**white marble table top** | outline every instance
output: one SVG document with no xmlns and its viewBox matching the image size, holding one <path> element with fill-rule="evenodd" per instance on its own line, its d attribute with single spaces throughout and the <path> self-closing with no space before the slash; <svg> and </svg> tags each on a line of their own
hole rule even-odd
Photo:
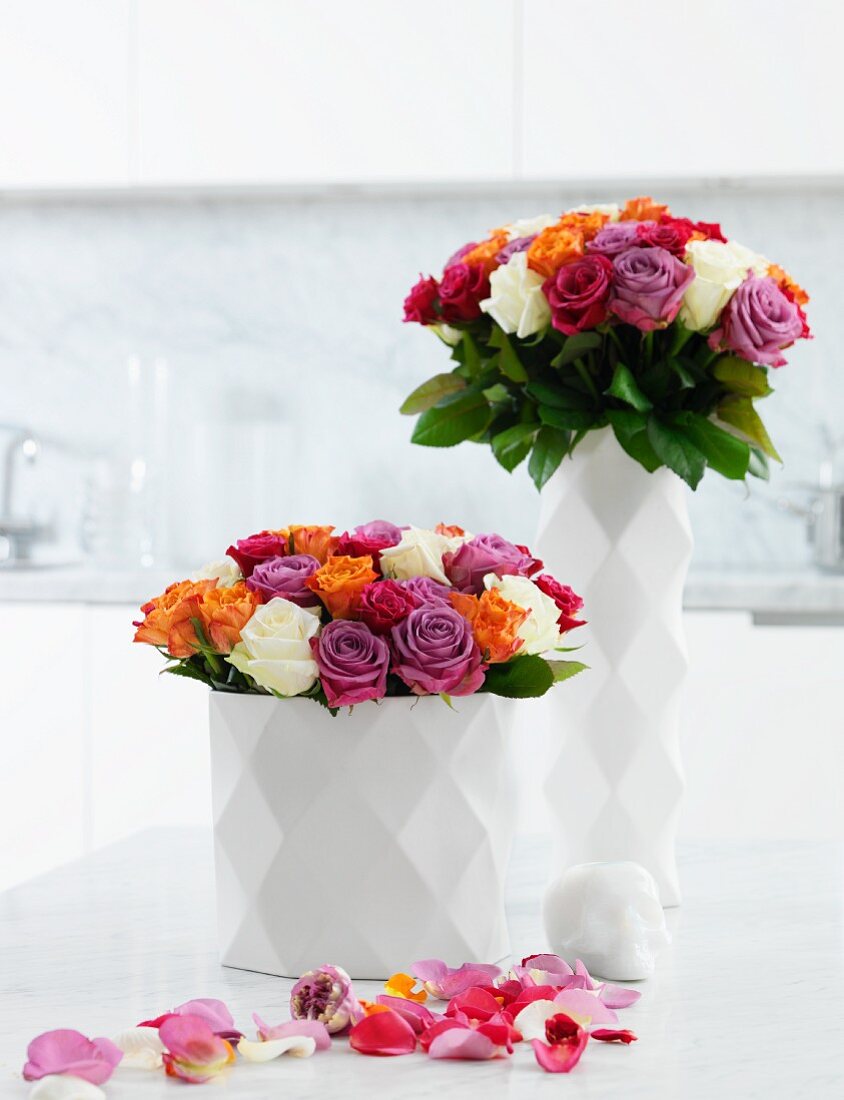
<svg viewBox="0 0 844 1100">
<path fill-rule="evenodd" d="M 686 847 L 682 854 L 684 906 L 669 913 L 674 941 L 655 978 L 641 984 L 642 1001 L 620 1014 L 624 1025 L 638 1033 L 639 1041 L 628 1048 L 594 1042 L 570 1076 L 548 1075 L 539 1069 L 527 1044 L 508 1059 L 482 1063 L 429 1061 L 423 1054 L 383 1059 L 359 1056 L 343 1042 L 306 1060 L 283 1059 L 264 1065 L 238 1064 L 208 1095 L 237 1098 L 422 1097 L 611 1097 L 686 1100 L 697 1098 L 830 1098 L 844 1095 L 843 989 L 844 985 L 844 845 L 788 842 Z M 255 1009 L 273 1024 L 286 1018 L 290 981 L 220 967 L 216 956 L 210 835 L 202 830 L 147 831 L 0 895 L 0 1097 L 26 1097 L 28 1088 L 19 1076 L 28 1040 L 45 1029 L 71 1026 L 91 1035 L 109 1035 L 193 997 L 210 996 L 225 999 L 244 1031 Z M 514 955 L 544 949 L 537 913 L 543 878 L 544 847 L 522 842 L 513 863 L 509 893 Z M 160 1075 L 120 1068 L 104 1089 L 112 1100 L 177 1097 L 186 1086 Z M 360 983 L 359 994 L 372 998 L 379 989 L 372 983 Z"/>
</svg>

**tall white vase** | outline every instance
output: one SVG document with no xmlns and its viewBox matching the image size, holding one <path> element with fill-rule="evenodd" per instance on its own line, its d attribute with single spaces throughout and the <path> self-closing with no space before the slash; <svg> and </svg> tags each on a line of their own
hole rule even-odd
<svg viewBox="0 0 844 1100">
<path fill-rule="evenodd" d="M 582 656 L 592 671 L 546 697 L 553 757 L 546 785 L 554 836 L 555 872 L 584 861 L 633 860 L 645 866 L 656 878 L 663 905 L 678 905 L 680 896 L 675 854 L 676 829 L 683 788 L 679 743 L 680 706 L 687 664 L 682 617 L 682 594 L 692 547 L 685 483 L 665 468 L 650 475 L 623 451 L 609 429 L 588 434 L 542 491 L 537 551 L 553 574 L 583 595 L 588 625 L 569 635 L 572 644 L 588 643 Z"/>
<path fill-rule="evenodd" d="M 211 692 L 210 725 L 218 924 L 224 965 L 292 977 L 326 963 L 341 965 L 355 978 L 383 979 L 421 959 L 437 956 L 455 967 L 468 960 L 497 961 L 510 954 L 503 893 L 514 822 L 513 772 L 509 754 L 509 722 L 500 721 L 510 702 L 484 695 L 455 699 L 453 711 L 438 697 L 384 699 L 380 704 L 364 703 L 333 717 L 314 701 Z"/>
</svg>

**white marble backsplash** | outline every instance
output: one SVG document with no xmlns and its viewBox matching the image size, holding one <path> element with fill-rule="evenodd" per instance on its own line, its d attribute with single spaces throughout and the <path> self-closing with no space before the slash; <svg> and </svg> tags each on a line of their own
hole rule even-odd
<svg viewBox="0 0 844 1100">
<path fill-rule="evenodd" d="M 167 430 L 157 432 L 146 414 L 133 431 L 158 469 L 157 506 L 172 554 L 184 562 L 224 551 L 227 537 L 287 521 L 333 521 L 342 526 L 377 516 L 426 524 L 442 519 L 477 530 L 496 529 L 520 541 L 532 539 L 539 501 L 523 469 L 509 477 L 482 447 L 439 451 L 409 445 L 412 421 L 396 413 L 402 398 L 426 376 L 448 367 L 443 348 L 420 328 L 401 324 L 402 299 L 419 272 L 435 271 L 460 244 L 513 217 L 554 210 L 588 199 L 619 198 L 610 188 L 579 190 L 510 185 L 474 195 L 268 197 L 19 201 L 0 205 L 0 382 L 3 421 L 24 423 L 77 449 L 121 451 L 132 430 L 125 380 L 127 359 L 137 355 L 146 371 L 162 356 L 170 367 Z M 791 484 L 814 480 L 824 454 L 823 433 L 844 434 L 844 388 L 836 348 L 843 331 L 841 259 L 844 249 L 844 191 L 833 186 L 708 186 L 661 189 L 678 213 L 721 222 L 726 232 L 784 265 L 814 296 L 808 314 L 817 338 L 794 349 L 763 414 L 786 464 L 770 484 L 733 485 L 709 475 L 691 501 L 696 540 L 694 567 L 800 567 L 811 559 L 801 522 L 776 507 Z M 52 474 L 36 491 L 63 495 L 69 452 L 54 452 Z"/>
</svg>

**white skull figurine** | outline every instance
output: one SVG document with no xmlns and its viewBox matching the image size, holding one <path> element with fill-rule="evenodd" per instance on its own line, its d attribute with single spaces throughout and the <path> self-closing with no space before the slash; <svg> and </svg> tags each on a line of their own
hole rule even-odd
<svg viewBox="0 0 844 1100">
<path fill-rule="evenodd" d="M 569 868 L 547 888 L 544 901 L 544 921 L 546 934 L 551 950 L 573 965 L 578 957 L 591 973 L 608 980 L 639 980 L 653 974 L 657 954 L 670 942 L 655 880 L 645 868 L 631 860 L 580 864 Z"/>
</svg>

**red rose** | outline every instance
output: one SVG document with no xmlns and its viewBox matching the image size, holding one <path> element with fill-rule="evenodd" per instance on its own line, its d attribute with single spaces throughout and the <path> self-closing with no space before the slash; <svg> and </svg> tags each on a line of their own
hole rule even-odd
<svg viewBox="0 0 844 1100">
<path fill-rule="evenodd" d="M 491 294 L 489 280 L 482 266 L 459 262 L 451 265 L 444 273 L 439 288 L 439 295 L 442 315 L 442 319 L 448 323 L 473 321 L 481 315 L 480 302 Z"/>
<path fill-rule="evenodd" d="M 678 256 L 682 256 L 688 241 L 691 237 L 695 228 L 692 222 L 688 219 L 663 216 L 658 223 L 640 223 L 637 227 L 637 236 L 646 244 L 653 247 L 660 247 Z"/>
<path fill-rule="evenodd" d="M 600 254 L 591 254 L 562 267 L 543 284 L 543 290 L 551 309 L 553 327 L 568 335 L 595 328 L 607 318 L 607 302 L 610 293 L 613 269 L 612 261 Z"/>
<path fill-rule="evenodd" d="M 526 571 L 526 575 L 531 578 L 535 573 L 540 572 L 544 567 L 542 560 L 534 558 L 529 548 L 526 546 L 519 544 L 515 544 L 517 549 L 527 557 L 532 559 L 532 564 Z"/>
<path fill-rule="evenodd" d="M 579 596 L 568 586 L 562 584 L 553 577 L 547 574 L 542 574 L 534 582 L 540 590 L 554 600 L 561 612 L 558 622 L 562 632 L 568 631 L 585 624 L 585 620 L 573 618 L 575 614 L 583 608 L 583 599 Z"/>
<path fill-rule="evenodd" d="M 436 310 L 436 303 L 439 289 L 437 280 L 430 276 L 426 278 L 420 275 L 420 279 L 414 286 L 404 301 L 404 321 L 428 325 L 436 323 L 438 316 Z"/>
<path fill-rule="evenodd" d="M 372 556 L 374 568 L 380 569 L 380 552 L 385 549 L 396 544 L 394 540 L 387 537 L 368 536 L 345 532 L 341 537 L 335 554 L 355 557 Z"/>
<path fill-rule="evenodd" d="M 727 243 L 727 239 L 723 234 L 720 224 L 699 221 L 694 223 L 694 229 L 698 232 L 702 233 L 706 238 L 718 241 L 723 243 Z"/>
<path fill-rule="evenodd" d="M 256 566 L 269 559 L 287 555 L 289 548 L 286 534 L 270 531 L 264 531 L 239 541 L 227 549 L 226 554 L 233 558 L 240 568 L 245 578 L 250 577 Z"/>
<path fill-rule="evenodd" d="M 357 617 L 368 626 L 372 632 L 381 635 L 388 634 L 392 627 L 406 618 L 411 612 L 420 606 L 420 602 L 411 591 L 393 580 L 369 583 L 361 592 L 356 610 Z"/>
</svg>

